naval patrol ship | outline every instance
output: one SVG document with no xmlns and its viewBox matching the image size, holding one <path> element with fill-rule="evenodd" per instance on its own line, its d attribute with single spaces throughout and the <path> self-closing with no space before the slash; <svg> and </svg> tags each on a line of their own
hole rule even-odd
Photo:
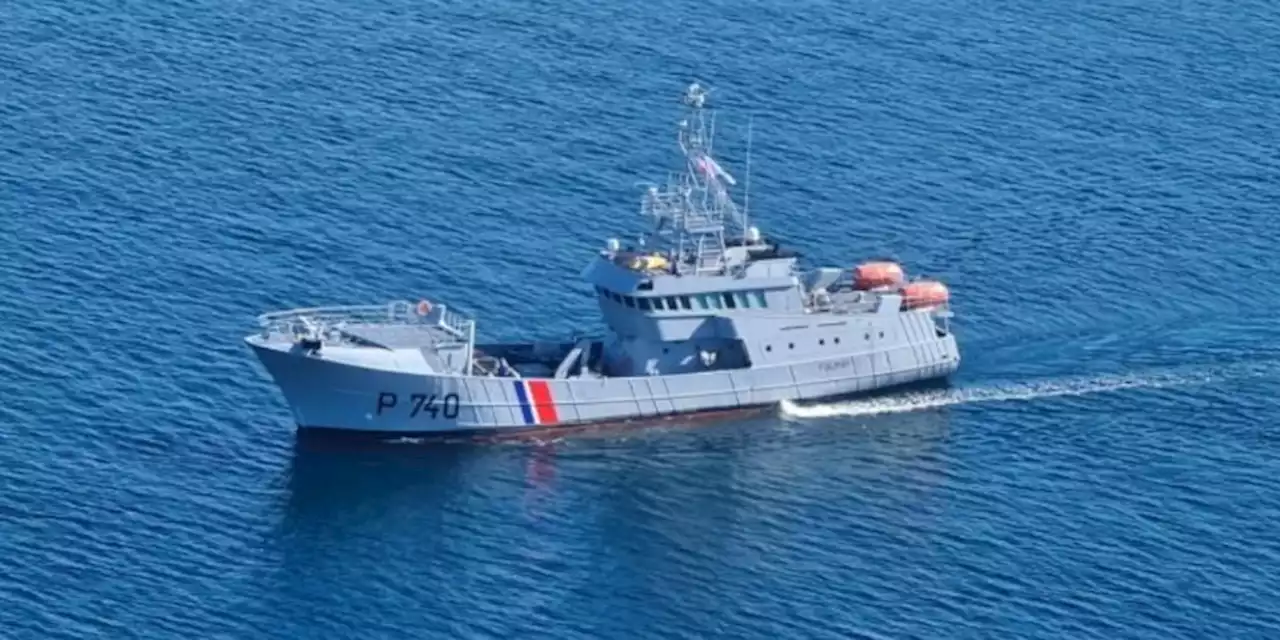
<svg viewBox="0 0 1280 640">
<path fill-rule="evenodd" d="M 958 368 L 960 357 L 951 327 L 950 290 L 940 281 L 907 277 L 901 264 L 881 259 L 849 267 L 801 267 L 798 254 L 749 227 L 746 194 L 741 209 L 730 194 L 737 181 L 713 156 L 713 117 L 706 89 L 695 82 L 685 91 L 677 135 L 684 167 L 644 193 L 640 212 L 653 224 L 632 248 L 610 238 L 581 274 L 593 289 L 603 325 L 601 335 L 521 343 L 478 343 L 475 320 L 437 300 L 398 301 L 372 306 L 300 309 L 259 315 L 260 331 L 244 338 L 282 392 L 299 430 L 357 432 L 384 437 L 446 435 L 491 436 L 581 428 L 764 408 L 783 402 L 827 399 L 945 378 Z M 750 179 L 749 142 L 746 181 Z"/>
</svg>

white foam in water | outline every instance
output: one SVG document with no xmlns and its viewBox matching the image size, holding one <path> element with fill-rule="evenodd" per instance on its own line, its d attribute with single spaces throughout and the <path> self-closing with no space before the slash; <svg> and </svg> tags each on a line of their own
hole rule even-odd
<svg viewBox="0 0 1280 640">
<path fill-rule="evenodd" d="M 924 410 L 961 404 L 990 402 L 1027 401 L 1043 398 L 1066 396 L 1077 396 L 1139 388 L 1147 389 L 1203 383 L 1231 372 L 1220 370 L 1216 372 L 1203 371 L 1190 373 L 1155 373 L 1053 380 L 1032 383 L 985 386 L 921 392 L 910 392 L 886 396 L 812 405 L 798 405 L 791 401 L 780 402 L 781 414 L 785 417 L 804 419 L 849 416 L 864 416 Z"/>
</svg>

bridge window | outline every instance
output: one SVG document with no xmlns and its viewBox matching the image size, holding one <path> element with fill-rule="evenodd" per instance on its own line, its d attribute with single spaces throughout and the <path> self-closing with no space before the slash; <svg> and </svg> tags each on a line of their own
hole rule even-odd
<svg viewBox="0 0 1280 640">
<path fill-rule="evenodd" d="M 666 299 L 666 308 L 673 311 L 678 309 L 676 297 L 672 296 L 668 296 Z"/>
<path fill-rule="evenodd" d="M 751 293 L 755 299 L 756 305 L 761 308 L 767 308 L 767 300 L 765 295 L 763 291 L 755 291 Z"/>
<path fill-rule="evenodd" d="M 750 308 L 750 301 L 748 297 L 747 293 L 743 292 L 736 293 L 737 304 L 743 308 Z"/>
<path fill-rule="evenodd" d="M 621 303 L 623 297 L 619 294 L 615 292 L 611 292 L 610 294 L 614 301 L 620 303 Z"/>
<path fill-rule="evenodd" d="M 650 310 L 650 299 L 641 297 L 637 299 L 638 308 L 646 311 Z"/>
<path fill-rule="evenodd" d="M 721 299 L 720 295 L 710 294 L 706 296 L 712 309 L 722 309 Z"/>
<path fill-rule="evenodd" d="M 664 309 L 662 298 L 658 297 L 652 298 L 652 305 L 654 310 L 658 310 L 660 311 Z"/>
<path fill-rule="evenodd" d="M 680 296 L 680 301 L 681 307 L 685 310 L 691 310 L 691 304 L 689 296 Z"/>
<path fill-rule="evenodd" d="M 629 296 L 624 296 L 623 300 L 626 306 L 630 308 L 634 308 L 636 306 L 635 299 Z"/>
<path fill-rule="evenodd" d="M 725 307 L 729 309 L 735 309 L 736 307 L 735 301 L 733 295 L 727 292 L 723 294 L 723 299 Z"/>
</svg>

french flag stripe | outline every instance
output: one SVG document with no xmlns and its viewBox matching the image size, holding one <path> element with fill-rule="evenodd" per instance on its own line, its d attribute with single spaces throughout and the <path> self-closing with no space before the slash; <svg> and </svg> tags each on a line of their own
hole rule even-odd
<svg viewBox="0 0 1280 640">
<path fill-rule="evenodd" d="M 551 425 L 559 422 L 557 409 L 552 396 L 549 383 L 544 380 L 531 380 L 527 382 L 538 425 Z"/>
<path fill-rule="evenodd" d="M 535 424 L 533 412 L 529 400 L 529 396 L 522 380 L 513 380 L 514 385 L 517 398 L 523 415 L 524 423 L 527 425 Z"/>
</svg>

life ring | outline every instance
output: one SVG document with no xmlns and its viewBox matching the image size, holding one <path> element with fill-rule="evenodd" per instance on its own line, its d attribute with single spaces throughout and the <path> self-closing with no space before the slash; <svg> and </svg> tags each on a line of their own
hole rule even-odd
<svg viewBox="0 0 1280 640">
<path fill-rule="evenodd" d="M 422 300 L 417 304 L 416 311 L 419 316 L 426 316 L 431 312 L 432 306 L 427 300 Z"/>
</svg>

